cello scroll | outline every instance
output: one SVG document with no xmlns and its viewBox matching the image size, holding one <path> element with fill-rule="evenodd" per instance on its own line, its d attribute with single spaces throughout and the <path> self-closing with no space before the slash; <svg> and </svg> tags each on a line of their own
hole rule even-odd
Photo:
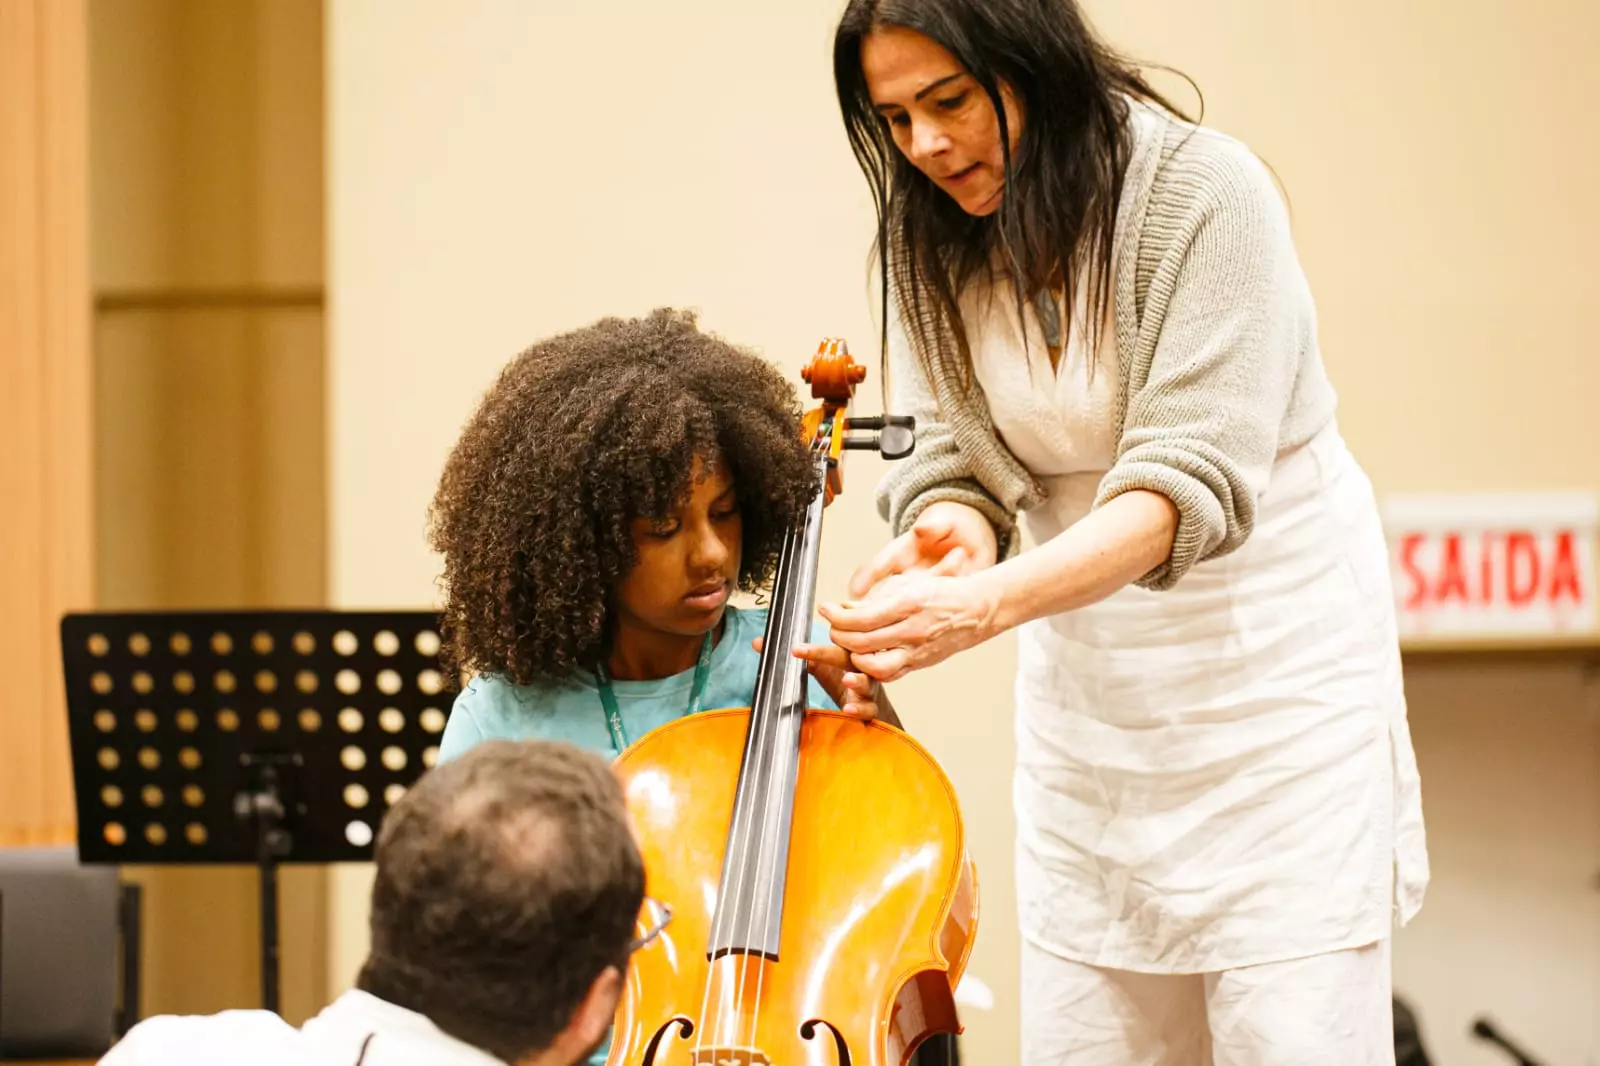
<svg viewBox="0 0 1600 1066">
<path fill-rule="evenodd" d="M 844 340 L 829 338 L 823 340 L 809 363 L 800 370 L 801 379 L 810 385 L 813 398 L 823 401 L 820 406 L 806 413 L 802 425 L 802 437 L 827 455 L 828 467 L 824 490 L 824 503 L 829 503 L 842 489 L 839 461 L 842 450 L 874 450 L 890 461 L 911 455 L 915 444 L 915 419 L 909 416 L 884 415 L 860 418 L 841 417 L 853 398 L 856 386 L 866 379 L 866 367 L 854 361 Z"/>
</svg>

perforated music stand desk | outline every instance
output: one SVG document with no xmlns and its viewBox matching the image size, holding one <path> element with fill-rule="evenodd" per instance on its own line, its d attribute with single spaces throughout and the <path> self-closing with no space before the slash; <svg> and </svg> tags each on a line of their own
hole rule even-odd
<svg viewBox="0 0 1600 1066">
<path fill-rule="evenodd" d="M 62 619 L 61 632 L 81 862 L 113 864 L 253 864 L 260 869 L 261 973 L 263 1007 L 278 1010 L 277 867 L 283 863 L 368 862 L 383 814 L 434 760 L 456 685 L 440 667 L 437 614 L 423 611 L 357 612 L 274 610 L 71 614 Z"/>
</svg>

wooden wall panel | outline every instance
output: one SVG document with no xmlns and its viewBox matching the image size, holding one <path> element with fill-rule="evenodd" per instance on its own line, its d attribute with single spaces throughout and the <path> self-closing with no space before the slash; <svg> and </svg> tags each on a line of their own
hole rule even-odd
<svg viewBox="0 0 1600 1066">
<path fill-rule="evenodd" d="M 318 0 L 89 0 L 91 282 L 95 298 L 96 598 L 108 610 L 316 606 L 326 602 L 322 283 L 322 3 Z M 204 1013 L 258 1005 L 257 885 L 254 869 L 134 865 L 123 876 L 142 885 L 145 910 L 144 998 L 150 1012 Z M 280 919 L 283 1015 L 296 1025 L 325 1005 L 325 871 L 309 866 L 283 871 Z"/>
<path fill-rule="evenodd" d="M 89 606 L 93 598 L 91 450 L 92 384 L 89 343 L 86 24 L 83 0 L 0 0 L 0 844 L 70 842 L 75 834 L 57 631 L 62 612 Z"/>
</svg>

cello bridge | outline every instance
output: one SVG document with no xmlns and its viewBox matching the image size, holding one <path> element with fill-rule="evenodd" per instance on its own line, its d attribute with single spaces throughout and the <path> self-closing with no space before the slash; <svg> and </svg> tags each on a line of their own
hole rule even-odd
<svg viewBox="0 0 1600 1066">
<path fill-rule="evenodd" d="M 746 1048 L 705 1048 L 694 1051 L 694 1066 L 772 1066 L 770 1059 L 762 1051 Z"/>
</svg>

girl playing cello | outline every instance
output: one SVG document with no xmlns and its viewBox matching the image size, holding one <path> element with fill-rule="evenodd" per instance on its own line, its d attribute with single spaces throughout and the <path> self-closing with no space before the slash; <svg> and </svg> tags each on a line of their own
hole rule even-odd
<svg viewBox="0 0 1600 1066">
<path fill-rule="evenodd" d="M 793 389 L 770 364 L 698 329 L 691 314 L 659 310 L 644 319 L 610 319 L 536 343 L 508 365 L 464 430 L 444 469 L 431 514 L 431 545 L 444 555 L 444 634 L 453 665 L 474 675 L 453 706 L 440 749 L 446 760 L 489 738 L 555 738 L 616 755 L 653 729 L 700 710 L 751 705 L 767 611 L 732 607 L 733 590 L 759 591 L 772 576 L 784 536 L 819 490 Z M 900 725 L 879 683 L 848 669 L 848 658 L 814 622 L 811 643 L 793 648 L 812 675 L 807 704 Z M 953 1062 L 953 1045 L 936 1038 L 918 1049 L 917 1063 Z"/>
</svg>

